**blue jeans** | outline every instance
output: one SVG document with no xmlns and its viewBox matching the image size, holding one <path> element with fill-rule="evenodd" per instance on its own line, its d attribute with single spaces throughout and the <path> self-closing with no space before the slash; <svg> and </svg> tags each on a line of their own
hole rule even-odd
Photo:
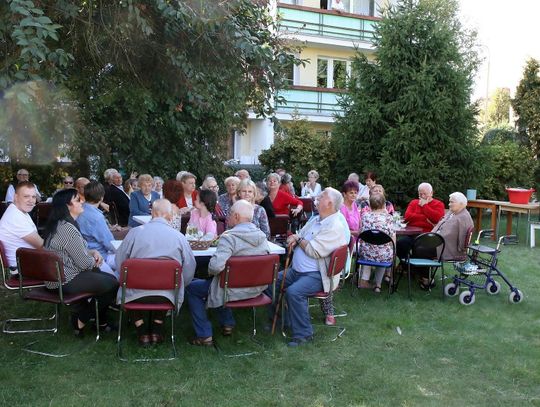
<svg viewBox="0 0 540 407">
<path fill-rule="evenodd" d="M 212 279 L 194 279 L 186 288 L 186 296 L 189 306 L 194 330 L 197 337 L 204 337 L 204 338 L 212 336 L 212 326 L 210 321 L 209 321 L 206 309 L 206 302 L 209 289 Z M 217 310 L 219 322 L 221 326 L 235 326 L 235 322 L 231 308 L 219 307 Z"/>
<path fill-rule="evenodd" d="M 287 304 L 287 311 L 286 320 L 291 330 L 292 338 L 305 338 L 313 335 L 313 329 L 308 308 L 308 297 L 323 289 L 321 276 L 319 271 L 304 273 L 300 273 L 289 267 L 285 280 L 286 293 L 284 298 Z M 281 287 L 281 283 L 283 276 L 283 270 L 278 275 L 276 286 L 277 290 Z"/>
</svg>

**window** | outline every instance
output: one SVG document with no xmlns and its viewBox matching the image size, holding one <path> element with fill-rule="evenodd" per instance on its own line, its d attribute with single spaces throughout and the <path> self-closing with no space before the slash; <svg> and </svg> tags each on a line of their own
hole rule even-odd
<svg viewBox="0 0 540 407">
<path fill-rule="evenodd" d="M 317 87 L 328 88 L 338 88 L 342 89 L 346 88 L 347 82 L 347 78 L 350 77 L 351 65 L 350 61 L 326 58 L 318 58 L 317 63 Z"/>
</svg>

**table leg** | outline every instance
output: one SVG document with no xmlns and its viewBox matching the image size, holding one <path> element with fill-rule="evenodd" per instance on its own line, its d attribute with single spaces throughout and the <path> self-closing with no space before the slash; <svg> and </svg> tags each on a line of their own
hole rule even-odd
<svg viewBox="0 0 540 407">
<path fill-rule="evenodd" d="M 476 208 L 477 212 L 476 217 L 476 230 L 479 231 L 481 230 L 482 222 L 482 215 L 483 209 L 481 208 Z"/>
<path fill-rule="evenodd" d="M 491 209 L 491 229 L 495 232 L 493 233 L 492 234 L 492 239 L 494 242 L 497 238 L 498 231 L 497 230 L 498 225 L 497 220 L 497 207 L 495 206 L 494 205 Z"/>
<path fill-rule="evenodd" d="M 507 235 L 511 235 L 512 233 L 512 220 L 513 216 L 512 212 L 506 211 L 507 224 L 506 229 L 506 233 Z M 517 232 L 516 233 L 517 235 Z"/>
</svg>

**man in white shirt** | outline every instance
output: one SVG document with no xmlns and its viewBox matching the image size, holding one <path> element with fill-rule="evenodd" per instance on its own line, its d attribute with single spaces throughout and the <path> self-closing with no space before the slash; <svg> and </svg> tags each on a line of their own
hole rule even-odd
<svg viewBox="0 0 540 407">
<path fill-rule="evenodd" d="M 36 205 L 37 193 L 34 184 L 28 181 L 21 181 L 15 188 L 13 204 L 8 206 L 4 214 L 0 220 L 0 241 L 3 243 L 9 267 L 12 275 L 17 275 L 17 266 L 15 254 L 17 249 L 21 247 L 28 248 L 41 248 L 43 245 L 43 240 L 39 235 L 36 227 L 29 214 Z"/>
<path fill-rule="evenodd" d="M 24 181 L 29 181 L 29 174 L 28 170 L 27 170 L 23 168 L 19 169 L 16 176 L 17 178 L 17 182 L 20 183 Z M 15 191 L 15 187 L 12 183 L 8 187 L 5 198 L 5 201 L 8 203 L 13 202 Z M 41 196 L 36 185 L 34 184 L 33 184 L 36 194 L 36 201 L 39 202 L 41 201 Z"/>
</svg>

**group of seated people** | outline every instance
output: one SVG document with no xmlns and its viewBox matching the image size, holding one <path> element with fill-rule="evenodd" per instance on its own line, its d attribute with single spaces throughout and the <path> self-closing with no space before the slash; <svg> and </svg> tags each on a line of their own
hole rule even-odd
<svg viewBox="0 0 540 407">
<path fill-rule="evenodd" d="M 131 258 L 168 258 L 177 260 L 182 266 L 182 283 L 178 303 L 182 304 L 185 295 L 191 314 L 195 336 L 189 343 L 199 346 L 214 346 L 214 337 L 206 308 L 217 308 L 222 335 L 232 335 L 235 323 L 231 310 L 223 306 L 224 291 L 219 285 L 219 276 L 231 256 L 269 254 L 268 239 L 270 235 L 268 216 L 295 214 L 302 212 L 302 201 L 295 196 L 277 173 L 268 174 L 265 183 L 254 184 L 246 170 L 241 170 L 225 180 L 226 192 L 220 195 L 215 177 L 207 176 L 198 190 L 196 186 L 196 176 L 188 172 L 179 173 L 176 180 L 169 180 L 156 187 L 159 180 L 147 174 L 138 175 L 137 188 L 128 197 L 122 186 L 122 175 L 112 168 L 105 172 L 106 185 L 83 178 L 77 179 L 73 186 L 58 190 L 52 198 L 52 209 L 43 238 L 39 234 L 29 214 L 37 203 L 36 185 L 23 178 L 14 188 L 13 201 L 0 220 L 0 239 L 3 243 L 11 275 L 17 275 L 16 251 L 18 247 L 43 248 L 57 252 L 64 264 L 65 278 L 63 289 L 65 293 L 93 292 L 100 305 L 99 319 L 105 332 L 116 328 L 107 317 L 108 306 L 121 299 L 118 287 L 119 271 L 124 260 Z M 292 254 L 292 261 L 284 282 L 287 317 L 285 322 L 291 333 L 290 346 L 302 345 L 313 340 L 313 329 L 307 305 L 308 297 L 318 291 L 328 291 L 331 285 L 327 273 L 328 260 L 333 252 L 366 230 L 381 230 L 396 240 L 392 204 L 386 199 L 383 187 L 376 183 L 375 173 L 366 173 L 366 191 L 353 173 L 339 191 L 330 187 L 321 189 L 316 171 L 310 171 L 307 182 L 302 184 L 302 195 L 313 198 L 317 211 L 298 232 L 290 234 L 286 244 Z M 407 208 L 404 219 L 410 226 L 418 226 L 425 232 L 438 232 L 446 241 L 443 259 L 456 259 L 465 257 L 467 232 L 472 226 L 472 220 L 466 208 L 467 200 L 459 191 L 450 195 L 449 211 L 445 214 L 444 203 L 434 198 L 432 186 L 423 182 L 418 188 L 419 198 L 411 201 Z M 225 216 L 227 230 L 220 235 L 215 254 L 205 264 L 208 278 L 195 278 L 198 263 L 186 238 L 174 221 L 190 212 L 190 222 L 211 239 L 217 237 L 216 216 Z M 162 343 L 164 314 L 160 312 L 132 314 L 140 345 Z M 122 207 L 118 198 L 126 199 L 129 212 L 124 219 L 130 225 L 117 252 L 111 244 L 115 237 L 103 214 L 113 202 L 118 210 Z M 82 336 L 92 316 L 92 305 L 84 300 L 73 307 L 71 322 L 76 336 Z M 172 291 L 129 290 L 125 300 L 149 303 L 174 300 Z M 359 241 L 359 255 L 374 261 L 388 261 L 392 255 L 391 245 L 375 246 Z M 272 293 L 268 286 L 251 289 L 232 289 L 227 293 L 230 300 L 250 298 L 264 292 L 271 297 Z M 397 257 L 406 258 L 414 238 L 405 236 L 397 241 Z M 321 302 L 326 324 L 335 325 L 331 296 Z M 374 292 L 380 292 L 387 270 L 378 267 L 375 271 Z M 358 287 L 370 287 L 371 269 L 362 267 Z M 134 222 L 133 216 L 150 215 L 152 220 L 144 226 Z M 420 269 L 421 285 L 429 289 L 430 282 Z M 56 290 L 59 283 L 47 283 L 47 289 Z M 276 286 L 280 288 L 284 274 L 280 271 Z M 429 252 L 423 254 L 429 258 L 438 254 Z M 338 275 L 332 286 L 338 286 Z M 275 314 L 272 305 L 268 315 Z"/>
</svg>

